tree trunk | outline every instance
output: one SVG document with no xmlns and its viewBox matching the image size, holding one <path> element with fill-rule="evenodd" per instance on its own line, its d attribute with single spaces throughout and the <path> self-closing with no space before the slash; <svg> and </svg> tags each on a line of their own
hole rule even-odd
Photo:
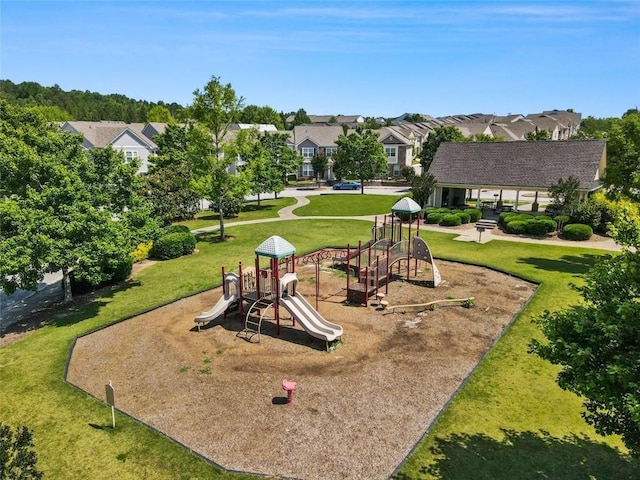
<svg viewBox="0 0 640 480">
<path fill-rule="evenodd" d="M 258 209 L 260 209 L 261 204 L 261 200 L 260 193 L 257 194 L 258 205 Z"/>
<path fill-rule="evenodd" d="M 224 226 L 224 217 L 222 205 L 222 199 L 220 199 L 219 204 L 219 221 L 220 241 L 224 241 L 225 237 Z"/>
<path fill-rule="evenodd" d="M 70 279 L 69 271 L 65 268 L 63 268 L 62 271 L 63 276 L 62 281 L 63 290 L 64 294 L 64 298 L 63 303 L 70 303 L 72 300 L 72 295 Z"/>
<path fill-rule="evenodd" d="M 361 194 L 364 194 L 364 181 L 362 180 L 360 180 L 361 186 Z"/>
</svg>

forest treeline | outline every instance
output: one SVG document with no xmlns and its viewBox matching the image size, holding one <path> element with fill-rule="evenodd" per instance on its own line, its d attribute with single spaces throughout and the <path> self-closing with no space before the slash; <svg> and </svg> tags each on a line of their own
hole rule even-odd
<svg viewBox="0 0 640 480">
<path fill-rule="evenodd" d="M 181 105 L 176 103 L 152 102 L 132 99 L 120 94 L 109 94 L 105 95 L 95 92 L 75 90 L 67 91 L 62 90 L 57 84 L 51 87 L 43 86 L 35 82 L 24 82 L 16 84 L 9 80 L 2 79 L 0 83 L 0 99 L 5 99 L 9 104 L 38 107 L 48 120 L 55 121 L 67 121 L 72 120 L 97 121 L 104 120 L 123 121 L 128 123 L 139 122 L 146 122 L 148 111 L 157 106 L 166 107 L 174 118 L 180 118 L 182 112 L 186 109 Z"/>
</svg>

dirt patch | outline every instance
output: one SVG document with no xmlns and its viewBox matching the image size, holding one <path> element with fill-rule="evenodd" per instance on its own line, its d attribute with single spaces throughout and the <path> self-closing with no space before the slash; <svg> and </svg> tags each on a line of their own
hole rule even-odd
<svg viewBox="0 0 640 480">
<path fill-rule="evenodd" d="M 111 379 L 116 390 L 118 408 L 161 431 L 226 468 L 269 475 L 314 479 L 359 478 L 388 478 L 511 319 L 533 293 L 535 286 L 519 279 L 485 269 L 448 262 L 438 262 L 445 283 L 435 289 L 420 284 L 398 280 L 391 282 L 385 299 L 392 305 L 416 303 L 449 298 L 474 297 L 475 307 L 445 306 L 423 312 L 400 308 L 394 314 L 379 309 L 345 304 L 345 275 L 325 269 L 321 270 L 319 312 L 328 320 L 344 326 L 344 342 L 328 354 L 324 342 L 311 337 L 289 321 L 282 321 L 280 336 L 272 324 L 263 326 L 262 343 L 249 343 L 237 335 L 244 326 L 239 314 L 232 313 L 197 332 L 193 317 L 210 308 L 222 294 L 219 288 L 175 303 L 78 339 L 69 367 L 68 381 L 104 400 L 104 385 Z M 300 267 L 298 290 L 315 306 L 314 267 Z M 282 379 L 298 381 L 293 404 L 286 405 Z"/>
</svg>

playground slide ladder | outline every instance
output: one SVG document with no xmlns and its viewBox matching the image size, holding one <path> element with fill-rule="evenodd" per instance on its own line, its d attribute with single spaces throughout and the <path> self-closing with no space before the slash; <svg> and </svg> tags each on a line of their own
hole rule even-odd
<svg viewBox="0 0 640 480">
<path fill-rule="evenodd" d="M 251 342 L 253 337 L 257 334 L 259 344 L 261 341 L 261 330 L 262 322 L 265 317 L 266 312 L 273 307 L 273 301 L 266 298 L 260 298 L 254 302 L 248 310 L 245 319 L 245 327 L 240 333 L 244 335 L 244 338 Z"/>
</svg>

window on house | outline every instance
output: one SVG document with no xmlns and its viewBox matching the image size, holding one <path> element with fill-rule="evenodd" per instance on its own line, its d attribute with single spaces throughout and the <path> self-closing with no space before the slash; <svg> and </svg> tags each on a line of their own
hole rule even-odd
<svg viewBox="0 0 640 480">
<path fill-rule="evenodd" d="M 326 147 L 325 150 L 325 154 L 326 158 L 333 158 L 333 157 L 337 152 L 337 147 Z"/>
<path fill-rule="evenodd" d="M 388 161 L 388 163 L 392 163 L 393 164 L 397 163 L 397 148 L 395 147 L 385 147 L 385 153 L 387 157 Z"/>
<path fill-rule="evenodd" d="M 129 162 L 133 160 L 137 160 L 139 157 L 138 152 L 136 151 L 124 151 L 125 159 L 126 162 Z"/>
<path fill-rule="evenodd" d="M 315 153 L 315 148 L 311 147 L 302 147 L 301 150 L 301 154 L 303 158 L 313 158 L 313 157 Z"/>
<path fill-rule="evenodd" d="M 303 163 L 301 166 L 301 173 L 303 177 L 313 177 L 314 173 L 312 165 L 308 163 Z"/>
<path fill-rule="evenodd" d="M 391 167 L 391 176 L 396 177 L 400 176 L 400 165 L 396 164 L 393 164 Z"/>
</svg>

